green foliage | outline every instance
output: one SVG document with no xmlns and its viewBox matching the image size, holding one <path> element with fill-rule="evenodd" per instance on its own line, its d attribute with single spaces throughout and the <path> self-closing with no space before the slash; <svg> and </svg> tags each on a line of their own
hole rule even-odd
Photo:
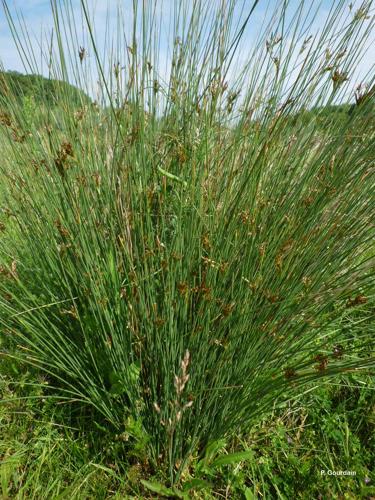
<svg viewBox="0 0 375 500">
<path fill-rule="evenodd" d="M 142 480 L 141 481 L 142 485 L 147 489 L 162 496 L 162 497 L 173 498 L 189 498 L 184 495 L 184 494 L 179 492 L 176 488 L 168 488 L 163 485 L 164 484 L 159 483 Z"/>
<path fill-rule="evenodd" d="M 57 404 L 48 397 L 48 385 L 44 379 L 37 382 L 37 373 L 20 370 L 16 379 L 3 375 L 0 381 L 2 403 L 0 407 L 0 455 L 1 495 L 5 498 L 101 498 L 149 498 L 150 493 L 166 497 L 211 499 L 225 494 L 235 499 L 250 498 L 306 498 L 346 496 L 351 499 L 374 495 L 374 480 L 375 392 L 370 377 L 354 375 L 339 381 L 338 385 L 326 385 L 271 413 L 256 426 L 228 442 L 219 441 L 208 446 L 203 459 L 193 458 L 178 487 L 167 487 L 168 479 L 159 471 L 151 471 L 142 457 L 129 454 L 132 444 L 125 435 L 112 442 L 108 428 L 99 433 L 92 421 L 82 415 L 84 426 L 72 427 L 69 406 Z M 328 470 L 347 470 L 356 472 L 355 476 L 330 476 Z M 129 445 L 128 451 L 121 450 L 117 443 Z M 2 367 L 2 372 L 7 373 L 11 369 Z M 321 470 L 327 470 L 326 476 L 321 474 Z"/>
<path fill-rule="evenodd" d="M 362 134 L 362 126 L 369 133 L 373 132 L 374 128 L 375 108 L 371 100 L 361 110 L 361 118 L 362 122 L 361 132 L 358 134 L 359 123 L 354 126 L 353 115 L 357 113 L 358 107 L 354 104 L 328 105 L 307 110 L 302 111 L 291 117 L 289 121 L 292 126 L 300 125 L 301 126 L 312 126 L 316 131 L 320 130 L 323 135 L 329 130 L 333 131 L 338 128 L 343 127 L 347 129 L 348 139 L 350 136 L 350 131 L 359 139 Z"/>
<path fill-rule="evenodd" d="M 2 183 L 0 274 L 0 305 L 2 356 L 25 363 L 47 376 L 50 400 L 68 405 L 73 426 L 83 430 L 83 422 L 92 422 L 104 455 L 120 463 L 124 455 L 133 461 L 131 475 L 150 489 L 166 488 L 158 493 L 174 494 L 196 463 L 198 488 L 219 469 L 225 475 L 246 465 L 255 468 L 251 449 L 219 452 L 221 445 L 253 425 L 272 410 L 275 400 L 279 405 L 327 378 L 373 367 L 374 297 L 374 131 L 367 105 L 358 104 L 333 126 L 322 127 L 316 114 L 306 127 L 302 111 L 339 101 L 346 80 L 336 78 L 342 63 L 350 66 L 354 58 L 338 56 L 343 49 L 356 55 L 365 17 L 354 17 L 338 38 L 337 11 L 329 16 L 318 43 L 301 56 L 302 71 L 290 89 L 287 80 L 295 52 L 304 41 L 300 34 L 287 51 L 280 41 L 298 27 L 299 14 L 289 18 L 283 10 L 262 34 L 235 82 L 225 81 L 234 59 L 237 38 L 230 20 L 237 2 L 228 2 L 226 12 L 198 0 L 190 12 L 185 2 L 175 2 L 171 38 L 172 65 L 166 86 L 159 74 L 157 51 L 162 33 L 151 22 L 151 6 L 144 3 L 140 16 L 134 11 L 133 47 L 124 46 L 125 21 L 119 19 L 117 53 L 101 61 L 85 1 L 82 6 L 94 61 L 101 76 L 107 109 L 88 103 L 85 95 L 65 83 L 56 83 L 57 99 L 46 99 L 36 127 L 29 123 L 35 106 L 30 96 L 45 95 L 46 81 L 32 78 L 40 92 L 22 92 L 23 102 L 6 95 L 1 99 L 0 124 L 6 146 L 0 172 Z M 65 61 L 70 61 L 77 82 L 88 82 L 89 62 L 84 57 L 77 38 L 60 45 L 52 69 L 69 81 Z M 274 475 L 276 457 L 264 455 L 260 478 L 270 478 L 269 494 L 278 496 L 285 484 Z M 69 3 L 54 4 L 67 24 L 72 21 Z M 296 458 L 278 436 L 279 452 L 287 455 L 297 468 Z M 125 53 L 125 81 L 120 80 L 118 62 Z M 192 28 L 181 40 L 179 20 Z M 57 19 L 55 29 L 58 41 L 65 36 Z M 108 472 L 101 463 L 89 473 Z M 336 436 L 326 422 L 333 439 L 342 439 L 342 428 Z M 143 479 L 136 465 L 148 473 Z M 280 31 L 281 40 L 275 40 L 274 32 Z"/>
<path fill-rule="evenodd" d="M 66 82 L 52 79 L 48 79 L 42 76 L 34 74 L 30 75 L 25 75 L 15 71 L 8 71 L 6 72 L 0 72 L 0 102 L 10 96 L 14 97 L 26 106 L 25 113 L 30 109 L 33 113 L 37 105 L 57 106 L 59 102 L 59 97 L 62 94 L 68 94 L 73 108 L 80 106 L 82 102 L 90 105 L 91 99 L 79 89 Z"/>
</svg>

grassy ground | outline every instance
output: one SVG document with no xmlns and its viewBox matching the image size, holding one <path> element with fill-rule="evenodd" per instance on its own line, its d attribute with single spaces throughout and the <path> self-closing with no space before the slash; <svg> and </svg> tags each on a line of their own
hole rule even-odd
<svg viewBox="0 0 375 500">
<path fill-rule="evenodd" d="M 375 455 L 375 390 L 365 387 L 372 383 L 370 377 L 353 375 L 349 378 L 312 390 L 300 398 L 271 413 L 254 428 L 227 443 L 219 441 L 205 464 L 193 461 L 190 471 L 184 478 L 181 491 L 195 478 L 187 498 L 230 498 L 241 499 L 264 498 L 322 498 L 371 498 L 375 493 L 374 459 Z M 141 481 L 163 484 L 166 479 L 148 468 L 140 452 L 128 449 L 132 436 L 117 436 L 98 425 L 85 423 L 85 432 L 70 427 L 71 413 L 62 405 L 54 404 L 49 392 L 33 385 L 38 380 L 35 373 L 20 372 L 8 365 L 1 378 L 1 392 L 3 403 L 0 408 L 1 439 L 0 489 L 2 499 L 24 498 L 43 499 L 65 498 L 69 499 L 156 498 L 160 495 L 150 491 Z M 239 463 L 215 464 L 216 457 L 226 458 L 230 453 L 250 452 Z M 330 471 L 354 471 L 356 476 L 333 476 Z"/>
</svg>

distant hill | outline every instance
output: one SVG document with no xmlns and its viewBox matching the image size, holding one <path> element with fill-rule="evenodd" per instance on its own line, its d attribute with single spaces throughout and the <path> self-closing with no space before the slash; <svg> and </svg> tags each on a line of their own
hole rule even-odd
<svg viewBox="0 0 375 500">
<path fill-rule="evenodd" d="M 349 104 L 342 104 L 338 105 L 329 105 L 322 107 L 318 107 L 307 110 L 300 111 L 295 117 L 307 123 L 312 119 L 318 117 L 320 122 L 325 123 L 330 121 L 343 120 L 349 116 L 353 110 L 355 105 Z"/>
<path fill-rule="evenodd" d="M 81 90 L 65 82 L 49 79 L 39 75 L 25 75 L 15 71 L 0 72 L 0 99 L 12 95 L 21 100 L 25 97 L 32 97 L 38 103 L 44 103 L 50 105 L 54 105 L 58 104 L 59 96 L 64 95 L 69 95 L 69 101 L 78 106 L 92 103 L 91 99 Z"/>
<path fill-rule="evenodd" d="M 325 128 L 341 122 L 345 122 L 349 119 L 354 116 L 360 105 L 361 109 L 361 117 L 363 121 L 373 120 L 375 117 L 375 109 L 372 98 L 367 100 L 367 101 L 359 104 L 357 103 L 349 104 L 329 105 L 322 107 L 318 107 L 307 110 L 303 110 L 291 117 L 291 124 L 295 124 L 297 121 L 302 124 L 308 124 L 313 120 L 317 120 L 320 127 Z"/>
</svg>

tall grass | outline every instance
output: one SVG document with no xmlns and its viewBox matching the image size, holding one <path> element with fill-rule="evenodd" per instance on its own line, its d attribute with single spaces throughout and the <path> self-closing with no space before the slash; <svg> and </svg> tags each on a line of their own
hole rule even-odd
<svg viewBox="0 0 375 500">
<path fill-rule="evenodd" d="M 5 340 L 4 355 L 22 359 L 49 374 L 52 396 L 93 409 L 92 418 L 102 417 L 117 432 L 146 449 L 148 464 L 167 468 L 172 482 L 177 481 L 192 456 L 203 451 L 209 442 L 247 428 L 277 401 L 281 402 L 302 391 L 309 382 L 374 365 L 372 345 L 374 286 L 374 147 L 372 73 L 350 113 L 322 127 L 319 118 L 324 106 L 355 96 L 348 79 L 360 59 L 374 26 L 371 1 L 350 12 L 343 1 L 334 2 L 320 34 L 310 38 L 316 14 L 302 2 L 295 8 L 286 1 L 279 5 L 251 48 L 240 45 L 247 28 L 252 28 L 258 2 L 145 2 L 133 2 L 129 24 L 129 3 L 118 10 L 117 31 L 107 18 L 106 52 L 102 55 L 89 5 L 82 0 L 80 15 L 69 1 L 53 1 L 54 31 L 44 46 L 43 63 L 51 78 L 73 83 L 90 93 L 96 76 L 102 84 L 96 102 L 76 108 L 68 86 L 57 87 L 57 104 L 47 102 L 36 111 L 39 125 L 32 127 L 11 92 L 1 102 L 2 141 L 6 142 L 1 170 L 2 183 L 0 295 L 1 335 Z M 28 72 L 39 73 L 41 68 L 26 26 L 16 22 L 4 1 L 8 22 Z M 86 25 L 85 47 L 76 31 L 78 15 Z M 306 124 L 303 110 L 318 107 Z"/>
</svg>

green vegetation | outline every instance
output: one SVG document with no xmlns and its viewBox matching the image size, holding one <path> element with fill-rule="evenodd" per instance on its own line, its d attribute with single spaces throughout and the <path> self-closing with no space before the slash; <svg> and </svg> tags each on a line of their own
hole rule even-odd
<svg viewBox="0 0 375 500">
<path fill-rule="evenodd" d="M 77 88 L 63 81 L 51 80 L 39 75 L 27 75 L 21 74 L 15 71 L 10 71 L 6 72 L 0 72 L 0 98 L 4 99 L 9 95 L 21 102 L 32 100 L 38 105 L 44 104 L 50 106 L 58 106 L 58 97 L 61 93 L 68 94 L 71 100 L 71 105 L 77 107 L 84 101 L 87 105 L 91 102 L 90 98 Z"/>
<path fill-rule="evenodd" d="M 355 104 L 343 104 L 341 105 L 329 105 L 322 107 L 302 111 L 290 118 L 292 125 L 300 122 L 307 126 L 313 122 L 316 130 L 325 130 L 334 128 L 338 122 L 341 124 L 346 123 L 348 133 L 351 128 L 353 132 L 357 137 L 362 135 L 362 130 L 360 134 L 358 134 L 354 127 L 352 127 L 351 114 L 355 112 L 357 105 Z M 369 126 L 373 132 L 374 127 L 375 109 L 371 101 L 370 101 L 365 112 L 363 109 L 363 123 L 367 128 L 367 132 L 370 133 Z"/>
<path fill-rule="evenodd" d="M 302 2 L 295 8 L 286 1 L 262 32 L 232 82 L 230 71 L 237 61 L 239 43 L 253 10 L 237 26 L 234 19 L 241 2 L 227 1 L 224 8 L 204 2 L 173 2 L 169 35 L 172 62 L 167 78 L 158 59 L 163 31 L 151 4 L 134 5 L 131 43 L 120 34 L 127 33 L 127 18 L 119 12 L 115 45 L 107 37 L 105 46 L 117 48 L 102 58 L 86 1 L 80 3 L 91 46 L 83 49 L 75 32 L 75 13 L 70 2 L 52 2 L 58 51 L 46 47 L 51 79 L 19 76 L 0 97 L 1 162 L 0 261 L 1 423 L 5 430 L 1 442 L 0 478 L 3 498 L 116 498 L 161 496 L 183 498 L 311 498 L 374 494 L 373 464 L 374 394 L 371 383 L 374 367 L 374 168 L 373 77 L 353 94 L 355 105 L 342 104 L 349 89 L 347 74 L 354 68 L 374 21 L 368 6 L 349 13 L 345 29 L 339 21 L 344 5 L 336 1 L 318 38 L 308 40 L 300 19 L 311 22 Z M 96 70 L 102 83 L 103 101 L 93 104 L 87 97 Z M 32 50 L 27 34 L 23 40 L 5 4 L 5 13 L 19 44 Z M 356 477 L 322 477 L 321 470 L 355 470 Z"/>
<path fill-rule="evenodd" d="M 188 491 L 187 498 L 272 498 L 350 498 L 371 498 L 375 492 L 374 461 L 375 411 L 375 392 L 365 388 L 365 384 L 372 384 L 372 380 L 362 375 L 340 381 L 342 385 L 324 386 L 269 414 L 252 429 L 225 443 L 219 441 L 212 449 L 212 456 L 205 463 L 194 461 L 190 475 L 185 476 L 183 490 Z M 155 484 L 164 482 L 163 475 L 149 471 L 141 452 L 131 448 L 131 436 L 112 436 L 84 420 L 78 425 L 79 417 L 73 417 L 64 405 L 59 405 L 46 397 L 46 381 L 35 377 L 34 373 L 13 373 L 15 384 L 9 376 L 1 379 L 1 391 L 4 401 L 0 408 L 0 423 L 2 430 L 0 441 L 1 464 L 0 470 L 2 498 L 68 499 L 149 498 L 154 494 L 140 481 L 147 480 Z M 244 453 L 241 462 L 231 461 L 227 464 L 215 465 L 217 458 L 224 460 L 232 453 Z M 330 470 L 356 471 L 356 476 L 328 476 Z M 327 475 L 321 475 L 321 469 L 326 471 Z M 41 386 L 34 385 L 37 379 Z"/>
</svg>

